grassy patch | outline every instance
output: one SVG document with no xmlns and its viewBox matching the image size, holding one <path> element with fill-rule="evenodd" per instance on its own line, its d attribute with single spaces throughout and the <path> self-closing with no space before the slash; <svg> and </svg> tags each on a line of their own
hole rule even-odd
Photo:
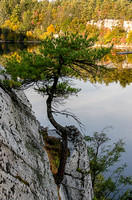
<svg viewBox="0 0 132 200">
<path fill-rule="evenodd" d="M 47 129 L 43 130 L 42 129 L 42 133 L 43 139 L 45 143 L 44 149 L 46 150 L 49 158 L 51 169 L 51 170 L 54 176 L 55 175 L 57 174 L 60 162 L 61 153 L 62 149 L 62 143 L 59 138 L 54 137 L 52 136 L 48 136 L 47 131 Z"/>
<path fill-rule="evenodd" d="M 58 172 L 58 167 L 59 169 L 61 155 L 62 149 L 62 143 L 59 138 L 54 137 L 52 136 L 48 136 L 47 129 L 46 127 L 45 129 L 41 131 L 43 138 L 43 139 L 45 143 L 44 149 L 46 150 L 49 158 L 51 169 L 52 172 L 55 178 L 56 178 L 56 176 Z M 70 152 L 68 149 L 67 157 L 71 156 L 70 155 Z"/>
</svg>

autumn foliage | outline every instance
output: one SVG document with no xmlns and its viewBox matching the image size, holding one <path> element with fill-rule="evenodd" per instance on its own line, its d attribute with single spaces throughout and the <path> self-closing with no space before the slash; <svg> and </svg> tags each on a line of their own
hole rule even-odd
<svg viewBox="0 0 132 200">
<path fill-rule="evenodd" d="M 115 30 L 108 30 L 105 28 L 98 29 L 96 26 L 91 25 L 87 25 L 88 21 L 92 20 L 95 22 L 105 19 L 117 19 L 121 21 L 127 20 L 131 21 L 132 17 L 131 6 L 132 8 L 132 2 L 128 0 L 124 1 L 116 0 L 118 1 L 112 0 L 108 1 L 104 0 L 91 0 L 75 1 L 77 0 L 69 1 L 65 0 L 61 1 L 60 0 L 50 1 L 45 0 L 41 1 L 35 0 L 0 0 L 0 26 L 1 30 L 0 35 L 0 39 L 4 41 L 27 41 L 41 40 L 45 39 L 47 35 L 53 34 L 57 34 L 61 35 L 68 31 L 68 32 L 73 33 L 77 32 L 83 35 L 87 32 L 90 37 L 95 35 L 99 35 L 99 43 L 102 44 L 113 43 L 117 44 L 131 43 L 131 33 L 126 33 L 120 30 L 117 34 Z M 118 31 L 121 27 L 118 27 Z"/>
</svg>

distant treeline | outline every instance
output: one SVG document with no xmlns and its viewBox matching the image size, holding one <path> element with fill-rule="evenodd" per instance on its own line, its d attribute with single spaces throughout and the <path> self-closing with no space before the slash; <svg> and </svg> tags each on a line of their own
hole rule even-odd
<svg viewBox="0 0 132 200">
<path fill-rule="evenodd" d="M 108 43 L 109 40 L 111 41 L 111 35 L 109 39 L 109 34 L 112 32 L 108 29 L 100 30 L 93 26 L 87 26 L 87 21 L 94 19 L 93 20 L 97 21 L 101 19 L 118 19 L 123 21 L 126 20 L 132 20 L 132 0 L 109 0 L 111 1 L 103 0 L 57 0 L 51 1 L 45 0 L 41 1 L 35 0 L 0 0 L 0 28 L 1 26 L 0 35 L 0 39 L 6 41 L 40 40 L 44 39 L 48 35 L 52 33 L 56 34 L 68 31 L 70 32 L 74 32 L 76 31 L 82 34 L 87 31 L 91 37 L 95 34 L 100 34 L 100 39 L 102 43 Z M 120 29 L 123 27 L 118 27 L 120 33 L 119 36 L 116 35 L 115 37 L 119 37 L 118 39 L 114 39 L 113 42 L 122 43 L 126 43 L 126 38 L 127 33 L 123 30 Z M 107 34 L 108 38 L 106 36 L 106 41 L 102 39 Z M 131 43 L 131 41 L 127 41 L 127 43 Z"/>
</svg>

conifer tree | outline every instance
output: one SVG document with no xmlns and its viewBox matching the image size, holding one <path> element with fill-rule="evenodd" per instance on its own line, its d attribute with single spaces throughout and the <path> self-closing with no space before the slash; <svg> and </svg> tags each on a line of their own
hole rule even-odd
<svg viewBox="0 0 132 200">
<path fill-rule="evenodd" d="M 30 86 L 31 84 L 36 83 L 37 89 L 39 92 L 48 96 L 47 101 L 47 115 L 51 123 L 56 129 L 62 138 L 62 153 L 57 178 L 57 184 L 61 183 L 63 179 L 67 154 L 67 148 L 68 136 L 70 133 L 67 126 L 63 126 L 58 123 L 55 119 L 53 114 L 59 113 L 53 106 L 54 103 L 58 103 L 60 98 L 63 99 L 68 98 L 69 95 L 76 95 L 80 90 L 72 87 L 68 80 L 77 77 L 87 80 L 88 75 L 95 77 L 97 72 L 104 71 L 95 62 L 99 60 L 106 54 L 110 51 L 110 49 L 102 48 L 91 48 L 96 40 L 96 38 L 87 39 L 87 35 L 82 36 L 77 34 L 73 34 L 71 35 L 67 34 L 57 38 L 52 37 L 47 37 L 42 44 L 40 49 L 40 53 L 30 53 L 26 51 L 20 53 L 19 56 L 12 57 L 7 60 L 7 72 L 11 75 L 13 80 L 18 82 L 19 81 L 22 86 Z M 71 113 L 63 112 L 62 114 L 67 116 L 70 115 L 71 117 Z M 73 118 L 77 120 L 76 116 L 72 115 Z"/>
</svg>

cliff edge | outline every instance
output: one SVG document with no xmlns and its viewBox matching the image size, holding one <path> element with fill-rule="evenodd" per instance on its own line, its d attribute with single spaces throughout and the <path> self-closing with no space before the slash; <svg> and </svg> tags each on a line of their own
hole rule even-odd
<svg viewBox="0 0 132 200">
<path fill-rule="evenodd" d="M 50 165 L 47 153 L 44 149 L 44 142 L 41 134 L 40 127 L 39 123 L 32 112 L 31 106 L 26 97 L 22 91 L 8 90 L 1 86 L 0 87 L 0 200 L 70 200 L 92 200 L 92 190 L 91 177 L 89 171 L 89 160 L 88 160 L 86 143 L 85 143 L 81 134 L 75 127 L 68 127 L 71 131 L 71 135 L 69 137 L 69 143 L 70 157 L 68 157 L 66 167 L 64 179 L 59 189 L 59 193 L 52 174 L 50 169 Z"/>
<path fill-rule="evenodd" d="M 44 143 L 39 131 L 40 126 L 38 122 L 31 111 L 31 107 L 26 98 L 23 92 L 11 92 L 5 91 L 0 86 L 0 200 L 55 200 L 59 199 L 58 196 L 57 187 L 50 169 L 50 166 L 47 154 L 44 150 Z"/>
</svg>

